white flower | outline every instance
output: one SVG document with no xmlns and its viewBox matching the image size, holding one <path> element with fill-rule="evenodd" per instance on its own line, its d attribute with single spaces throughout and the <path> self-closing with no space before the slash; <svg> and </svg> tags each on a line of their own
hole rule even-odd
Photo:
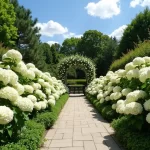
<svg viewBox="0 0 150 150">
<path fill-rule="evenodd" d="M 34 90 L 41 89 L 41 85 L 38 83 L 36 83 L 32 82 L 31 85 L 34 89 Z"/>
<path fill-rule="evenodd" d="M 46 96 L 41 90 L 36 90 L 35 93 L 38 97 L 43 99 L 47 97 Z"/>
<path fill-rule="evenodd" d="M 144 107 L 146 111 L 150 111 L 150 100 L 148 100 L 144 103 Z"/>
<path fill-rule="evenodd" d="M 133 61 L 133 65 L 138 65 L 139 66 L 145 63 L 145 60 L 144 59 L 140 57 L 136 57 Z"/>
<path fill-rule="evenodd" d="M 28 69 L 33 68 L 35 68 L 35 65 L 31 63 L 30 63 L 26 64 L 26 65 Z"/>
<path fill-rule="evenodd" d="M 119 92 L 123 89 L 119 86 L 116 86 L 113 88 L 113 92 Z"/>
<path fill-rule="evenodd" d="M 143 110 L 143 108 L 141 104 L 136 102 L 132 102 L 128 104 L 126 104 L 125 113 L 125 114 L 129 114 L 136 115 L 141 114 Z"/>
<path fill-rule="evenodd" d="M 118 106 L 125 103 L 125 101 L 123 100 L 118 100 L 116 105 Z"/>
<path fill-rule="evenodd" d="M 110 96 L 108 96 L 104 98 L 106 99 L 104 100 L 109 101 L 110 100 Z"/>
<path fill-rule="evenodd" d="M 5 58 L 9 58 L 17 63 L 21 61 L 22 60 L 22 56 L 20 52 L 16 50 L 12 49 L 11 51 L 10 49 L 7 53 L 6 52 L 4 56 L 3 54 L 2 60 L 5 61 L 9 61 Z"/>
<path fill-rule="evenodd" d="M 55 105 L 56 101 L 53 99 L 49 99 L 48 102 L 50 105 Z"/>
<path fill-rule="evenodd" d="M 34 108 L 39 111 L 40 109 L 41 111 L 41 104 L 38 102 L 37 101 L 34 105 Z"/>
<path fill-rule="evenodd" d="M 13 87 L 18 91 L 19 95 L 22 95 L 24 92 L 24 86 L 19 83 L 16 83 Z"/>
<path fill-rule="evenodd" d="M 145 63 L 150 63 L 150 57 L 146 56 L 142 58 L 145 60 Z"/>
<path fill-rule="evenodd" d="M 12 110 L 8 107 L 4 106 L 0 106 L 0 124 L 4 124 L 2 125 L 7 124 L 13 120 L 13 114 L 14 114 Z"/>
<path fill-rule="evenodd" d="M 113 99 L 114 97 L 114 100 L 120 99 L 122 96 L 121 92 L 115 92 L 114 95 Z"/>
<path fill-rule="evenodd" d="M 110 99 L 113 100 L 114 100 L 114 95 L 116 94 L 113 93 L 110 95 Z"/>
<path fill-rule="evenodd" d="M 32 112 L 33 108 L 33 106 L 34 106 L 32 101 L 28 98 L 22 97 L 20 96 L 15 103 L 15 105 L 21 109 L 21 110 L 27 112 L 25 111 L 29 112 Z"/>
<path fill-rule="evenodd" d="M 134 69 L 136 66 L 131 62 L 125 65 L 125 70 L 128 71 Z"/>
<path fill-rule="evenodd" d="M 14 88 L 7 86 L 8 87 L 1 88 L 0 91 L 0 98 L 2 98 L 10 100 L 12 102 L 16 101 L 18 98 L 19 94 L 18 93 Z"/>
<path fill-rule="evenodd" d="M 113 86 L 109 86 L 108 89 L 109 94 L 111 91 L 113 91 L 114 86 L 113 88 Z"/>
<path fill-rule="evenodd" d="M 51 89 L 50 88 L 46 88 L 46 90 L 45 88 L 46 94 L 50 95 L 51 93 Z"/>
<path fill-rule="evenodd" d="M 143 83 L 146 81 L 147 77 L 147 71 L 144 71 L 140 73 L 139 76 L 139 80 Z"/>
<path fill-rule="evenodd" d="M 115 76 L 112 76 L 110 80 L 112 83 L 116 83 L 117 78 L 118 80 L 118 75 L 113 75 Z M 120 79 L 119 78 L 119 80 L 120 80 Z"/>
<path fill-rule="evenodd" d="M 4 85 L 7 85 L 10 81 L 10 76 L 7 70 L 5 69 L 0 68 L 0 81 L 3 82 Z"/>
<path fill-rule="evenodd" d="M 130 70 L 127 72 L 126 76 L 128 80 L 131 80 L 133 78 L 139 78 L 139 69 L 137 67 L 136 69 Z"/>
<path fill-rule="evenodd" d="M 29 98 L 34 104 L 37 100 L 37 99 L 34 95 L 28 95 L 27 98 Z"/>
<path fill-rule="evenodd" d="M 112 105 L 112 109 L 116 110 L 117 106 L 118 105 L 114 104 Z"/>
<path fill-rule="evenodd" d="M 125 112 L 125 107 L 126 109 L 124 102 L 123 102 L 119 104 L 117 104 L 116 111 L 117 113 L 124 114 Z"/>
<path fill-rule="evenodd" d="M 10 82 L 8 82 L 12 85 L 15 85 L 18 81 L 18 76 L 15 72 L 11 70 L 7 70 L 8 73 L 10 77 Z"/>
<path fill-rule="evenodd" d="M 42 79 L 38 79 L 38 83 L 43 86 L 45 81 Z"/>
<path fill-rule="evenodd" d="M 30 69 L 28 70 L 25 72 L 24 72 L 23 76 L 29 79 L 33 80 L 35 77 L 35 73 L 31 70 Z"/>
<path fill-rule="evenodd" d="M 52 95 L 48 97 L 50 98 L 48 99 L 54 99 L 55 101 L 55 97 Z"/>
<path fill-rule="evenodd" d="M 115 72 L 119 77 L 124 77 L 126 75 L 126 71 L 124 69 L 120 69 Z"/>
<path fill-rule="evenodd" d="M 32 70 L 34 72 L 37 77 L 41 77 L 43 73 L 41 73 L 43 72 L 36 68 L 30 68 L 30 70 Z"/>
<path fill-rule="evenodd" d="M 22 75 L 23 75 L 27 72 L 27 68 L 24 62 L 22 61 L 18 63 L 17 66 L 11 68 L 14 70 L 14 71 L 20 73 Z"/>
<path fill-rule="evenodd" d="M 146 121 L 150 124 L 150 113 L 148 113 L 146 117 Z"/>
<path fill-rule="evenodd" d="M 48 82 L 44 82 L 43 85 L 43 87 L 48 88 L 50 88 L 50 84 Z"/>
<path fill-rule="evenodd" d="M 127 96 L 127 94 L 129 94 L 132 90 L 130 88 L 126 88 L 122 90 L 122 94 L 123 96 Z"/>
<path fill-rule="evenodd" d="M 103 103 L 104 102 L 104 98 L 101 98 L 100 101 L 100 103 Z"/>
<path fill-rule="evenodd" d="M 104 97 L 102 93 L 99 93 L 97 96 L 98 101 L 99 100 Z"/>
<path fill-rule="evenodd" d="M 33 93 L 34 90 L 32 86 L 30 85 L 24 85 L 25 92 L 29 93 Z"/>
<path fill-rule="evenodd" d="M 46 109 L 47 105 L 45 101 L 41 101 L 39 102 L 41 105 L 41 109 Z"/>
<path fill-rule="evenodd" d="M 49 77 L 51 77 L 50 73 L 48 72 L 43 73 Z"/>
<path fill-rule="evenodd" d="M 134 91 L 129 93 L 126 98 L 126 104 L 132 102 L 134 102 L 141 98 L 145 98 L 147 95 L 145 91 L 140 90 L 136 90 Z"/>
<path fill-rule="evenodd" d="M 58 100 L 60 96 L 59 92 L 57 92 L 54 94 L 53 95 L 55 98 L 55 100 Z"/>
</svg>

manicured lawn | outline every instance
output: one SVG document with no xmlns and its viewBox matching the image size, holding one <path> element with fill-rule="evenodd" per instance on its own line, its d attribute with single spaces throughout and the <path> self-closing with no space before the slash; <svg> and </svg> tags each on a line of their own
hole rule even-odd
<svg viewBox="0 0 150 150">
<path fill-rule="evenodd" d="M 81 85 L 81 86 L 86 84 L 86 79 L 67 79 L 67 84 L 72 85 L 78 85 L 76 86 L 80 85 Z"/>
</svg>

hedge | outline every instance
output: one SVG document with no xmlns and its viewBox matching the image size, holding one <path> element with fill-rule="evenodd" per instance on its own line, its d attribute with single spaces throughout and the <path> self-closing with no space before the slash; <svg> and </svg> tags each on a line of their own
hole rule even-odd
<svg viewBox="0 0 150 150">
<path fill-rule="evenodd" d="M 51 108 L 51 112 L 44 112 L 37 114 L 37 116 L 31 120 L 26 121 L 25 126 L 22 131 L 16 142 L 17 143 L 8 143 L 7 145 L 1 146 L 0 145 L 0 150 L 38 150 L 41 145 L 42 145 L 43 141 L 43 137 L 45 133 L 45 129 L 47 129 L 51 127 L 57 119 L 58 116 L 63 107 L 68 99 L 69 95 L 67 94 L 63 94 L 65 95 L 62 95 L 58 101 L 57 101 L 55 106 Z"/>
<path fill-rule="evenodd" d="M 128 117 L 129 116 L 124 116 L 115 120 L 111 123 L 112 127 L 115 129 L 115 135 L 119 141 L 126 149 L 131 150 L 150 150 L 150 145 L 149 140 L 150 142 L 150 136 L 148 131 L 142 132 L 144 131 L 139 131 L 135 130 L 135 131 L 133 130 L 134 126 L 131 127 L 127 126 L 128 122 L 131 121 Z"/>
<path fill-rule="evenodd" d="M 108 105 L 107 101 L 106 103 L 102 103 L 102 105 L 99 101 L 98 99 L 97 101 L 97 98 L 91 95 L 86 93 L 86 97 L 93 105 L 96 109 L 102 116 L 103 118 L 110 122 L 114 119 L 119 117 L 118 116 L 118 115 L 115 110 L 112 109 L 111 105 Z"/>
<path fill-rule="evenodd" d="M 144 42 L 137 45 L 137 49 L 136 47 L 135 49 L 130 51 L 122 57 L 119 59 L 114 61 L 110 67 L 110 69 L 108 70 L 115 71 L 119 69 L 123 69 L 127 63 L 131 62 L 134 58 L 139 57 L 150 56 L 150 40 L 146 41 L 144 41 Z"/>
</svg>

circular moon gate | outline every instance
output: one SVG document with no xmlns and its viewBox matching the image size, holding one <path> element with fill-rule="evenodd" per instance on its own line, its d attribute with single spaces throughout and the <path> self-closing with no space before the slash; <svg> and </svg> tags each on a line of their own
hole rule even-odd
<svg viewBox="0 0 150 150">
<path fill-rule="evenodd" d="M 95 66 L 92 61 L 88 58 L 78 55 L 71 55 L 73 56 L 69 56 L 62 59 L 58 65 L 58 74 L 59 78 L 64 82 L 62 83 L 66 83 L 67 77 L 67 72 L 69 68 L 73 67 L 75 69 L 79 69 L 84 71 L 86 76 L 87 84 L 91 82 L 95 77 Z"/>
</svg>

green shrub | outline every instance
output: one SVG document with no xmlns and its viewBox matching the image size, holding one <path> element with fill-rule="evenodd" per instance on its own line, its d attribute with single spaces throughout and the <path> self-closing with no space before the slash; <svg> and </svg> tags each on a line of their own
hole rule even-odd
<svg viewBox="0 0 150 150">
<path fill-rule="evenodd" d="M 109 102 L 100 103 L 99 100 L 98 101 L 96 97 L 89 94 L 86 94 L 86 98 L 93 104 L 96 109 L 107 121 L 111 121 L 116 118 L 118 117 L 118 115 L 115 110 L 113 110 L 110 104 L 109 103 Z"/>
<path fill-rule="evenodd" d="M 125 147 L 129 150 L 149 150 L 150 148 L 150 143 L 149 145 L 150 137 L 150 131 L 149 133 L 147 128 L 147 131 L 143 132 L 144 131 L 136 131 L 138 130 L 134 131 L 133 129 L 129 128 L 129 126 L 127 125 L 129 121 L 133 121 L 127 116 L 124 116 L 118 119 L 113 121 L 111 125 L 112 125 L 112 126 L 115 130 L 115 134 L 117 138 L 124 146 Z"/>
<path fill-rule="evenodd" d="M 55 107 L 52 107 L 51 111 L 52 111 L 54 115 L 58 116 L 63 107 L 68 99 L 69 95 L 67 94 L 63 94 L 65 95 L 62 95 L 58 101 L 56 103 Z"/>
<path fill-rule="evenodd" d="M 12 144 L 8 144 L 6 145 L 1 147 L 0 146 L 1 150 L 27 150 L 25 146 L 24 145 Z"/>
<path fill-rule="evenodd" d="M 20 136 L 18 142 L 19 145 L 25 145 L 27 150 L 37 150 L 40 145 L 41 145 L 43 141 L 42 142 L 43 138 L 41 137 L 43 137 L 45 129 L 43 125 L 39 123 L 37 123 L 34 121 L 27 121 L 25 127 Z"/>
<path fill-rule="evenodd" d="M 54 123 L 55 122 L 57 118 L 54 113 L 50 112 L 42 112 L 44 113 L 39 114 L 41 113 L 37 114 L 37 115 L 34 119 L 35 121 L 44 125 L 46 129 L 50 128 Z"/>
<path fill-rule="evenodd" d="M 10 143 L 6 145 L 0 147 L 0 150 L 38 150 L 38 149 L 41 145 L 43 142 L 43 136 L 45 132 L 45 128 L 48 128 L 52 126 L 56 120 L 61 110 L 65 104 L 68 99 L 69 95 L 67 94 L 63 94 L 65 95 L 62 95 L 58 101 L 57 101 L 55 106 L 51 108 L 51 111 L 53 112 L 47 112 L 47 109 L 46 112 L 42 112 L 36 115 L 34 119 L 33 117 L 33 120 L 30 120 L 26 121 L 25 126 L 24 126 L 22 131 L 18 138 L 16 143 Z"/>
<path fill-rule="evenodd" d="M 119 59 L 114 61 L 110 67 L 110 70 L 115 71 L 119 69 L 123 69 L 125 65 L 133 60 L 134 58 L 139 57 L 150 56 L 150 41 L 148 40 L 149 41 L 144 41 L 144 42 L 137 45 L 137 49 L 136 47 L 135 49 L 130 51 L 122 57 Z"/>
<path fill-rule="evenodd" d="M 26 122 L 21 134 L 20 135 L 18 138 L 18 142 L 17 143 L 13 143 L 5 145 L 1 147 L 0 148 L 2 150 L 37 150 L 40 145 L 41 145 L 43 138 L 40 137 L 43 137 L 44 131 L 45 131 L 44 126 L 38 123 L 37 123 L 34 121 L 29 120 L 29 121 Z"/>
<path fill-rule="evenodd" d="M 110 105 L 103 107 L 101 111 L 101 115 L 106 119 L 109 121 L 111 121 L 115 118 L 117 117 L 115 116 L 118 116 L 115 110 L 112 109 L 111 105 Z"/>
<path fill-rule="evenodd" d="M 64 105 L 68 99 L 68 94 L 63 94 L 65 95 L 62 95 L 58 101 L 57 101 L 55 106 L 51 107 L 51 112 L 46 112 L 38 113 L 34 119 L 35 121 L 44 125 L 46 129 L 50 128 L 54 123 L 57 119 L 58 116 Z"/>
</svg>

